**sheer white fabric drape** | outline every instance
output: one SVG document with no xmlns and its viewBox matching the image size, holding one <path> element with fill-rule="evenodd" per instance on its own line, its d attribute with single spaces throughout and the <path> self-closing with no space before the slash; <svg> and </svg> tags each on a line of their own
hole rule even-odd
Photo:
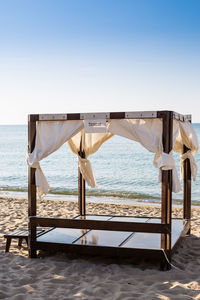
<svg viewBox="0 0 200 300">
<path fill-rule="evenodd" d="M 173 173 L 173 179 L 172 188 L 173 192 L 179 192 L 181 189 L 180 183 L 175 165 L 175 162 L 171 151 L 169 154 L 163 152 L 162 135 L 162 119 L 122 119 L 120 120 L 111 120 L 109 128 L 109 132 L 125 137 L 138 142 L 143 146 L 149 151 L 155 153 L 154 162 L 155 167 L 159 168 L 159 181 L 161 181 L 161 170 L 168 170 L 172 169 Z M 178 127 L 174 123 L 173 134 L 173 143 L 175 143 L 176 137 L 178 133 Z"/>
<path fill-rule="evenodd" d="M 199 147 L 198 142 L 197 136 L 193 128 L 191 123 L 187 121 L 185 122 L 174 120 L 174 122 L 179 128 L 179 130 L 174 147 L 174 151 L 180 153 L 181 155 L 181 178 L 182 180 L 184 175 L 183 168 L 183 164 L 184 160 L 188 158 L 190 161 L 191 172 L 191 176 L 192 176 L 194 181 L 196 180 L 197 170 L 197 166 L 195 161 L 194 156 L 198 150 Z M 184 144 L 189 150 L 185 153 L 183 153 L 183 148 Z"/>
<path fill-rule="evenodd" d="M 107 124 L 107 133 L 85 133 L 84 128 L 84 121 L 80 120 L 62 121 L 45 121 L 37 122 L 35 147 L 33 152 L 28 155 L 27 161 L 30 167 L 36 168 L 36 184 L 39 197 L 45 195 L 49 190 L 49 186 L 40 166 L 39 161 L 54 152 L 67 141 L 69 146 L 73 153 L 77 155 L 79 163 L 79 167 L 83 177 L 91 187 L 97 187 L 96 180 L 88 156 L 96 152 L 103 143 L 109 139 L 115 134 L 138 142 L 150 152 L 155 153 L 154 160 L 154 164 L 159 170 L 159 181 L 161 181 L 161 170 L 172 170 L 173 174 L 173 179 L 172 188 L 173 192 L 179 192 L 181 188 L 173 156 L 172 151 L 168 154 L 163 152 L 162 137 L 162 119 L 121 119 L 119 120 L 110 120 Z M 181 153 L 181 169 L 183 175 L 183 161 L 189 157 L 191 168 L 191 173 L 194 180 L 196 179 L 197 167 L 194 158 L 194 156 L 198 149 L 198 142 L 197 137 L 191 123 L 173 120 L 173 151 Z M 187 153 L 183 154 L 183 144 L 189 149 Z M 84 152 L 85 156 L 83 159 L 80 155 L 80 150 Z"/>
<path fill-rule="evenodd" d="M 111 133 L 86 133 L 85 134 L 84 129 L 68 141 L 68 144 L 73 153 L 77 155 L 78 157 L 80 172 L 82 173 L 83 177 L 91 187 L 97 187 L 97 183 L 92 168 L 90 161 L 88 160 L 88 156 L 94 153 L 98 150 L 101 145 L 113 136 Z M 85 154 L 85 158 L 82 158 L 79 154 L 80 149 L 80 145 L 82 142 L 82 150 Z"/>
<path fill-rule="evenodd" d="M 40 166 L 39 161 L 51 154 L 61 147 L 67 140 L 71 138 L 75 135 L 80 131 L 81 131 L 84 125 L 82 120 L 72 120 L 70 121 L 42 121 L 37 122 L 36 131 L 36 138 L 34 151 L 27 156 L 27 162 L 30 167 L 36 168 L 36 172 L 35 174 L 37 190 L 39 197 L 44 196 L 49 190 L 49 186 L 45 176 Z"/>
</svg>

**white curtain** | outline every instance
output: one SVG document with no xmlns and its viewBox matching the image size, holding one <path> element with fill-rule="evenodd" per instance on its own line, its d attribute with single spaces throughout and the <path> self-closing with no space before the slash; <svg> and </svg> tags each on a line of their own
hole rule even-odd
<svg viewBox="0 0 200 300">
<path fill-rule="evenodd" d="M 49 190 L 49 186 L 40 166 L 39 161 L 54 152 L 67 141 L 70 148 L 78 157 L 80 170 L 84 178 L 91 187 L 97 187 L 96 180 L 88 156 L 96 152 L 103 143 L 109 139 L 115 134 L 138 142 L 149 151 L 155 153 L 154 162 L 155 167 L 159 168 L 159 181 L 161 181 L 161 170 L 172 170 L 173 174 L 173 181 L 172 188 L 173 192 L 179 192 L 181 188 L 172 153 L 172 151 L 168 154 L 163 152 L 162 137 L 162 119 L 121 119 L 119 120 L 111 120 L 106 124 L 107 128 L 107 133 L 85 133 L 84 126 L 84 121 L 80 120 L 62 121 L 45 121 L 37 122 L 35 147 L 33 152 L 28 155 L 27 161 L 30 167 L 36 168 L 36 184 L 39 197 L 45 195 Z M 198 141 L 192 125 L 188 122 L 184 122 L 173 120 L 173 150 L 177 152 L 181 153 L 181 165 L 183 168 L 183 162 L 186 158 L 190 158 L 191 172 L 194 179 L 196 178 L 197 168 L 193 155 L 198 151 Z M 85 158 L 80 157 L 80 145 L 85 154 Z M 183 145 L 187 146 L 189 150 L 187 153 L 183 154 Z"/>
<path fill-rule="evenodd" d="M 185 122 L 174 120 L 174 122 L 179 129 L 179 130 L 174 147 L 174 151 L 180 153 L 181 155 L 181 178 L 183 179 L 184 174 L 183 169 L 183 164 L 184 160 L 188 158 L 190 161 L 191 173 L 192 178 L 193 176 L 193 180 L 196 180 L 197 170 L 197 166 L 195 161 L 194 156 L 198 150 L 199 146 L 198 145 L 198 140 L 195 132 L 193 128 L 191 123 L 187 121 Z M 183 153 L 183 148 L 184 144 L 189 150 L 185 153 Z"/>
<path fill-rule="evenodd" d="M 120 120 L 111 120 L 110 125 L 108 130 L 113 134 L 119 135 L 138 142 L 143 146 L 149 151 L 155 153 L 154 162 L 155 167 L 159 168 L 160 172 L 159 173 L 159 181 L 161 181 L 161 170 L 168 170 L 172 169 L 173 175 L 173 179 L 172 188 L 173 192 L 179 192 L 181 189 L 181 187 L 176 168 L 174 159 L 172 154 L 172 150 L 169 154 L 163 152 L 162 137 L 162 119 L 122 119 Z M 173 134 L 173 143 L 175 143 L 177 135 L 179 131 L 179 128 L 176 123 L 174 123 Z"/>
<path fill-rule="evenodd" d="M 109 133 L 85 133 L 83 128 L 83 130 L 73 137 L 68 141 L 68 144 L 73 153 L 77 155 L 78 157 L 80 172 L 82 173 L 83 177 L 91 187 L 95 188 L 97 185 L 90 161 L 86 158 L 90 155 L 96 152 L 102 144 L 113 136 L 113 134 Z M 79 153 L 80 149 L 80 145 L 82 142 L 82 150 L 85 154 L 85 158 L 80 157 Z"/>
<path fill-rule="evenodd" d="M 42 121 L 37 122 L 36 133 L 36 138 L 34 151 L 28 155 L 27 162 L 29 166 L 36 169 L 35 177 L 36 181 L 37 191 L 40 198 L 46 194 L 50 190 L 48 183 L 39 163 L 42 159 L 54 152 L 64 144 L 67 140 L 71 138 L 75 135 L 80 131 L 81 131 L 84 125 L 82 120 L 71 120 L 67 121 Z"/>
</svg>

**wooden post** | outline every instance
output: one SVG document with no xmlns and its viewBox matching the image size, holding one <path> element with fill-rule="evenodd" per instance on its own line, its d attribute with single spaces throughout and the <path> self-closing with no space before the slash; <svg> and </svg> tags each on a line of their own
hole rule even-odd
<svg viewBox="0 0 200 300">
<path fill-rule="evenodd" d="M 83 216 L 86 214 L 85 195 L 85 181 L 80 171 L 80 169 L 78 166 L 78 197 L 79 209 L 79 213 L 82 217 Z M 82 139 L 81 137 L 80 148 L 79 154 L 81 158 L 85 158 L 85 154 L 82 148 Z"/>
<path fill-rule="evenodd" d="M 170 230 L 168 234 L 161 234 L 161 248 L 164 249 L 169 261 L 171 260 L 171 226 L 172 204 L 172 170 L 162 170 L 162 188 L 161 211 L 161 223 L 169 225 Z M 162 111 L 164 112 L 160 112 L 160 117 L 162 117 L 163 121 L 163 133 L 162 137 L 163 143 L 163 150 L 165 153 L 169 153 L 172 149 L 173 145 L 173 112 L 169 111 Z M 164 260 L 161 264 L 161 268 L 164 269 L 170 269 L 170 265 Z"/>
<path fill-rule="evenodd" d="M 36 194 L 35 175 L 35 168 L 28 167 L 28 216 L 36 216 Z M 34 149 L 35 145 L 36 129 L 36 123 L 37 117 L 35 116 L 29 115 L 28 124 L 28 152 L 31 153 Z M 36 242 L 36 227 L 31 226 L 30 221 L 29 222 L 28 226 L 29 228 L 29 234 L 28 243 L 29 253 L 29 257 L 32 258 L 36 257 L 35 240 Z"/>
<path fill-rule="evenodd" d="M 184 193 L 183 198 L 184 196 L 183 207 L 183 218 L 189 220 L 191 219 L 191 171 L 190 162 L 188 158 L 183 162 L 184 174 Z M 189 149 L 184 145 L 183 149 L 183 153 L 186 153 Z M 190 227 L 187 233 L 190 234 Z"/>
</svg>

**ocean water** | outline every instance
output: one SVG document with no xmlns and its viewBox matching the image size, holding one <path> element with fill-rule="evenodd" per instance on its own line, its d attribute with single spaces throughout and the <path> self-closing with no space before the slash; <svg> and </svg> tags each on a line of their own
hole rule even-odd
<svg viewBox="0 0 200 300">
<path fill-rule="evenodd" d="M 154 154 L 150 153 L 137 143 L 117 136 L 114 136 L 100 147 L 97 152 L 89 157 L 92 164 L 98 185 L 98 189 L 87 188 L 87 195 L 97 201 L 99 201 L 104 198 L 114 201 L 118 199 L 126 201 L 144 200 L 149 202 L 160 201 L 161 194 L 160 183 L 158 183 L 158 171 L 153 165 Z M 27 195 L 27 172 L 28 170 L 26 162 L 27 148 L 27 125 L 0 125 L 0 196 L 7 196 L 11 194 L 18 195 Z M 77 157 L 72 153 L 67 144 L 64 144 L 61 148 L 41 162 L 41 166 L 46 176 L 51 188 L 50 194 L 52 194 L 52 198 L 60 197 L 68 199 L 69 195 L 76 197 L 78 184 L 77 176 L 78 172 L 77 167 Z M 192 182 L 192 198 L 193 204 L 200 203 L 200 170 L 196 182 Z M 182 202 L 183 196 L 182 192 L 175 194 L 173 192 L 173 200 Z M 200 124 L 193 124 L 199 140 L 200 142 Z M 178 171 L 180 162 L 178 154 L 174 154 Z M 200 153 L 198 152 L 195 157 L 198 166 L 200 166 Z"/>
</svg>

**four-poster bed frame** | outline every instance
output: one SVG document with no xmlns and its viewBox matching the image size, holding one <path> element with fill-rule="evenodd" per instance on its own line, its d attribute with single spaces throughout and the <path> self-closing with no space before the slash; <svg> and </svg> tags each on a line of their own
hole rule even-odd
<svg viewBox="0 0 200 300">
<path fill-rule="evenodd" d="M 172 219 L 172 170 L 162 170 L 161 199 L 161 218 L 148 218 L 113 216 L 92 216 L 86 214 L 85 180 L 79 170 L 78 183 L 78 192 L 79 216 L 72 219 L 49 218 L 37 217 L 35 174 L 35 169 L 29 166 L 28 185 L 28 205 L 29 227 L 29 257 L 34 258 L 37 256 L 37 250 L 57 250 L 94 255 L 103 255 L 119 257 L 130 257 L 134 259 L 143 258 L 152 258 L 160 261 L 162 270 L 170 269 L 170 263 L 172 255 L 175 251 L 183 236 L 190 233 L 191 205 L 191 172 L 189 159 L 184 160 L 184 177 L 183 192 L 184 196 L 183 203 L 183 219 Z M 124 112 L 102 113 L 76 114 L 39 114 L 29 115 L 28 122 L 28 147 L 30 153 L 34 150 L 36 133 L 36 121 L 50 121 L 96 119 L 145 119 L 158 118 L 162 119 L 163 125 L 163 130 L 162 137 L 164 152 L 168 153 L 172 150 L 173 136 L 173 119 L 184 121 L 191 121 L 191 115 L 183 115 L 170 111 L 153 111 L 147 112 Z M 37 226 L 52 228 L 39 236 L 36 235 Z M 63 234 L 67 236 L 67 232 L 69 232 L 70 239 L 62 240 L 57 240 L 56 235 Z M 97 236 L 101 242 L 91 243 L 92 234 Z M 79 155 L 84 158 L 84 153 L 81 148 Z M 183 153 L 187 152 L 188 148 L 184 145 Z M 112 244 L 111 239 L 116 237 L 116 241 Z M 106 237 L 108 237 L 109 241 L 107 244 Z"/>
</svg>

